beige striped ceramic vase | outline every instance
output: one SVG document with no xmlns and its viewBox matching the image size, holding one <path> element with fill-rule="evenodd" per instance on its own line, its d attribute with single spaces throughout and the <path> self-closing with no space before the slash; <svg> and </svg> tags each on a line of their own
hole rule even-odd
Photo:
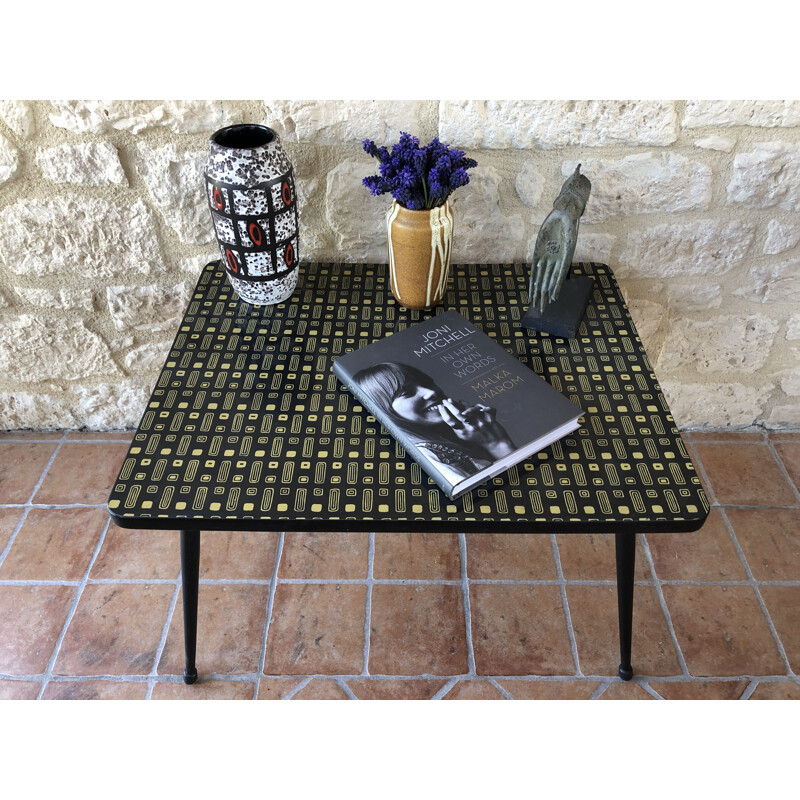
<svg viewBox="0 0 800 800">
<path fill-rule="evenodd" d="M 453 228 L 453 215 L 451 203 L 447 202 L 442 206 L 428 210 L 408 210 L 394 201 L 387 215 L 388 249 L 389 266 L 392 292 L 399 303 L 409 309 L 428 309 L 440 303 L 445 293 L 449 274 Z"/>
</svg>

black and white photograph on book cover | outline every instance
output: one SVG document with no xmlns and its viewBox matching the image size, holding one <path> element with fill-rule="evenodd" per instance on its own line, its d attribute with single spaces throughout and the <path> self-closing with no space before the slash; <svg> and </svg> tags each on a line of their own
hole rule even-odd
<svg viewBox="0 0 800 800">
<path fill-rule="evenodd" d="M 354 377 L 354 381 L 408 437 L 422 454 L 431 460 L 453 485 L 478 472 L 518 449 L 498 417 L 496 408 L 474 400 L 448 396 L 429 374 L 408 364 L 386 361 L 361 370 Z M 443 354 L 443 358 L 459 358 L 458 353 Z M 475 345 L 464 345 L 469 349 Z"/>
<path fill-rule="evenodd" d="M 458 312 L 448 311 L 337 358 L 333 368 L 342 381 L 451 497 L 457 497 L 472 486 L 498 474 L 545 446 L 576 426 L 581 410 Z"/>
</svg>

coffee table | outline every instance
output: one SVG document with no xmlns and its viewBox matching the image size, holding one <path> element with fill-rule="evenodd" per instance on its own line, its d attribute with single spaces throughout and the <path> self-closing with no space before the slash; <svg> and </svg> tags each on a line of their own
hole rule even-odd
<svg viewBox="0 0 800 800">
<path fill-rule="evenodd" d="M 701 528 L 710 506 L 610 268 L 599 263 L 573 265 L 573 273 L 594 278 L 594 293 L 575 339 L 563 339 L 528 330 L 519 324 L 529 304 L 527 264 L 477 264 L 453 266 L 444 304 L 428 312 L 405 310 L 392 297 L 386 264 L 302 263 L 298 287 L 289 301 L 258 308 L 240 301 L 230 288 L 220 261 L 205 266 L 107 503 L 113 521 L 123 528 L 180 530 L 187 683 L 195 683 L 200 530 L 454 532 L 615 534 L 620 652 L 619 677 L 630 680 L 635 546 L 637 532 L 688 532 Z M 335 357 L 447 309 L 456 309 L 585 411 L 580 429 L 457 500 L 451 502 L 340 384 L 330 369 Z"/>
</svg>

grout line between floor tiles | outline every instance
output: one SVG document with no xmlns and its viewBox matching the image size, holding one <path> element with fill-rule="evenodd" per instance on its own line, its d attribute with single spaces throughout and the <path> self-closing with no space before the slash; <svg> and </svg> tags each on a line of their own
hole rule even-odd
<svg viewBox="0 0 800 800">
<path fill-rule="evenodd" d="M 647 538 L 645 534 L 639 534 L 640 543 L 653 578 L 653 585 L 673 643 L 676 651 L 680 667 L 684 675 L 690 675 L 688 667 L 678 639 L 667 603 L 663 593 L 662 584 L 658 578 L 654 562 Z"/>
<path fill-rule="evenodd" d="M 51 675 L 48 680 L 48 684 L 63 683 L 76 683 L 96 681 L 119 683 L 147 683 L 151 678 L 147 675 L 120 675 L 101 674 L 97 675 Z M 159 682 L 175 682 L 177 676 L 160 676 Z M 41 680 L 42 675 L 21 678 L 22 680 L 35 681 Z M 20 679 L 18 676 L 13 679 Z"/>
<path fill-rule="evenodd" d="M 363 651 L 363 668 L 362 672 L 364 676 L 369 676 L 369 661 L 371 638 L 372 590 L 373 592 L 374 576 L 375 536 L 374 532 L 370 532 L 369 537 L 365 608 L 364 636 Z"/>
<path fill-rule="evenodd" d="M 783 461 L 772 442 L 768 441 L 769 448 L 781 471 L 795 495 L 800 504 L 800 488 L 796 486 Z"/>
<path fill-rule="evenodd" d="M 42 484 L 66 436 L 65 432 L 56 443 L 55 449 L 49 458 L 32 490 L 27 502 L 23 504 L 3 504 L 2 507 L 19 508 L 24 508 L 23 513 L 11 536 L 0 554 L 0 565 L 2 565 L 12 546 L 19 532 L 23 526 L 33 506 L 32 501 Z"/>
<path fill-rule="evenodd" d="M 516 700 L 496 679 L 492 678 L 488 678 L 487 682 L 499 691 L 503 698 L 507 700 Z"/>
<path fill-rule="evenodd" d="M 175 579 L 160 578 L 156 579 L 136 578 L 126 578 L 114 579 L 102 578 L 90 578 L 87 585 L 106 585 L 110 584 L 129 585 L 171 585 L 175 584 Z M 266 585 L 269 581 L 255 580 L 247 580 L 235 579 L 225 580 L 221 579 L 215 580 L 209 580 L 203 579 L 199 581 L 199 585 L 215 585 L 262 584 Z M 180 581 L 180 571 L 178 579 Z"/>
<path fill-rule="evenodd" d="M 357 585 L 366 585 L 370 584 L 377 585 L 443 585 L 462 586 L 462 580 L 410 579 L 406 580 L 400 579 L 380 579 L 358 578 L 354 579 L 302 578 L 279 578 L 278 583 L 284 584 Z"/>
<path fill-rule="evenodd" d="M 353 692 L 349 686 L 344 679 L 337 677 L 333 678 L 334 682 L 337 686 L 343 690 L 350 700 L 360 700 Z"/>
<path fill-rule="evenodd" d="M 61 433 L 61 439 L 34 438 L 34 436 L 26 437 L 15 437 L 11 435 L 5 435 L 0 439 L 0 443 L 52 443 L 58 441 L 62 441 L 86 443 L 125 443 L 130 444 L 132 440 L 124 438 L 95 438 L 91 437 L 81 438 L 67 438 L 70 434 L 81 433 L 71 430 L 66 430 Z M 36 431 L 33 433 L 47 433 L 47 431 Z"/>
<path fill-rule="evenodd" d="M 691 437 L 694 443 L 701 444 L 720 444 L 741 446 L 766 444 L 768 440 L 768 434 L 764 433 L 760 433 L 761 441 L 753 439 L 732 440 L 727 440 L 723 437 L 719 439 L 699 439 L 695 441 L 693 437 Z M 756 432 L 744 432 L 747 433 L 758 433 Z"/>
<path fill-rule="evenodd" d="M 800 584 L 800 579 L 796 581 L 784 581 L 770 580 L 768 581 L 753 579 L 753 581 L 747 580 L 732 581 L 716 580 L 701 581 L 699 580 L 694 581 L 688 580 L 660 580 L 661 585 L 674 585 L 678 586 L 689 585 L 705 585 L 728 586 L 748 586 L 754 583 L 761 586 L 779 586 L 783 585 L 790 586 L 795 586 Z"/>
<path fill-rule="evenodd" d="M 82 581 L 80 579 L 70 580 L 46 579 L 5 579 L 0 581 L 0 586 L 71 586 L 75 587 L 80 586 Z"/>
<path fill-rule="evenodd" d="M 718 505 L 712 485 L 701 459 L 695 448 L 694 442 L 690 441 L 687 444 L 689 448 L 692 459 L 696 469 L 702 478 L 702 486 L 707 496 L 711 506 Z"/>
<path fill-rule="evenodd" d="M 224 578 L 214 579 L 204 579 L 199 579 L 199 585 L 213 586 L 230 585 L 245 585 L 268 586 L 272 584 L 272 579 L 252 579 L 248 578 L 244 579 L 228 579 Z"/>
<path fill-rule="evenodd" d="M 23 513 L 19 521 L 15 527 L 6 545 L 0 553 L 0 565 L 1 567 L 10 550 L 19 532 L 23 526 L 27 518 L 31 508 L 25 507 Z"/>
<path fill-rule="evenodd" d="M 712 508 L 736 510 L 764 510 L 779 509 L 794 510 L 800 507 L 800 503 L 792 504 L 782 504 L 750 505 L 729 503 L 725 504 L 719 504 L 715 503 L 711 505 Z"/>
<path fill-rule="evenodd" d="M 58 441 L 54 450 L 47 462 L 25 505 L 30 506 L 33 504 L 33 500 L 36 494 L 39 490 L 49 470 L 61 448 L 66 439 L 66 432 Z"/>
<path fill-rule="evenodd" d="M 444 698 L 454 687 L 459 681 L 459 678 L 454 677 L 447 681 L 430 699 L 433 700 L 440 700 Z"/>
<path fill-rule="evenodd" d="M 71 438 L 66 440 L 66 443 L 72 444 L 72 443 L 95 444 L 101 445 L 104 444 L 120 444 L 133 445 L 133 439 L 124 439 L 120 438 L 116 439 L 112 438 L 105 439 L 105 438 L 100 439 L 84 438 Z"/>
<path fill-rule="evenodd" d="M 743 691 L 739 698 L 741 700 L 748 700 L 753 694 L 758 686 L 760 682 L 756 680 L 750 680 L 750 681 Z"/>
<path fill-rule="evenodd" d="M 377 585 L 415 585 L 426 586 L 430 585 L 441 586 L 463 586 L 463 580 L 431 579 L 373 579 L 372 584 Z M 560 582 L 556 579 L 543 580 L 489 579 L 468 579 L 470 586 L 485 585 L 558 586 Z M 312 578 L 298 578 L 290 579 L 282 578 L 277 581 L 281 584 L 331 584 L 366 585 L 368 579 L 334 579 Z M 565 580 L 566 585 L 605 586 L 616 586 L 616 580 Z M 650 580 L 636 580 L 637 585 L 650 585 Z"/>
<path fill-rule="evenodd" d="M 611 681 L 603 681 L 590 695 L 587 699 L 590 700 L 596 700 L 600 698 L 611 685 Z"/>
<path fill-rule="evenodd" d="M 307 677 L 300 680 L 298 684 L 285 695 L 280 699 L 286 700 L 290 700 L 304 688 L 306 687 L 315 676 L 313 675 Z"/>
<path fill-rule="evenodd" d="M 41 699 L 50 678 L 68 628 L 72 620 L 87 582 L 88 577 L 101 549 L 111 522 L 110 516 L 106 521 L 82 580 L 79 585 L 69 609 L 65 622 L 57 639 L 52 653 L 41 679 L 40 689 L 36 699 Z"/>
<path fill-rule="evenodd" d="M 788 658 L 782 643 L 767 608 L 760 591 L 758 583 L 755 579 L 749 564 L 734 531 L 733 527 L 724 511 L 721 511 L 721 515 L 725 524 L 738 555 L 748 577 L 748 581 L 752 588 L 755 594 L 759 605 L 778 649 L 781 658 L 785 666 L 787 675 L 794 675 Z"/>
<path fill-rule="evenodd" d="M 467 652 L 467 668 L 469 676 L 476 676 L 476 665 L 472 633 L 470 591 L 470 581 L 468 577 L 468 556 L 466 540 L 466 534 L 460 533 L 458 537 L 461 566 L 461 583 L 465 630 L 465 637 Z"/>
<path fill-rule="evenodd" d="M 577 676 L 582 676 L 579 654 L 566 591 L 566 583 L 560 558 L 560 552 L 558 548 L 557 541 L 555 534 L 550 534 L 551 547 L 557 574 L 565 620 L 568 634 L 575 672 Z"/>
<path fill-rule="evenodd" d="M 255 682 L 254 699 L 258 699 L 261 678 L 265 668 L 266 652 L 268 635 L 278 581 L 278 576 L 283 549 L 285 533 L 280 531 L 275 551 L 275 562 L 273 568 L 268 596 L 266 615 L 263 638 L 259 657 L 256 677 Z"/>
<path fill-rule="evenodd" d="M 726 682 L 753 681 L 775 683 L 798 683 L 798 677 L 789 675 L 765 675 L 739 674 L 737 675 L 706 675 L 692 676 L 675 675 L 667 676 L 649 675 L 635 676 L 635 679 L 667 683 L 686 684 L 700 684 L 710 682 Z M 602 675 L 594 679 L 603 680 Z"/>
<path fill-rule="evenodd" d="M 645 680 L 640 681 L 640 686 L 650 694 L 657 700 L 663 700 L 666 699 L 662 696 L 654 689 L 650 685 L 649 681 Z"/>
<path fill-rule="evenodd" d="M 38 510 L 58 510 L 81 509 L 93 509 L 108 512 L 107 504 L 69 503 L 60 504 L 56 503 L 34 503 L 28 502 L 15 504 L 9 503 L 0 503 L 0 509 L 15 509 Z"/>
<path fill-rule="evenodd" d="M 248 673 L 238 673 L 234 674 L 209 672 L 199 676 L 197 684 L 215 681 L 238 683 L 252 683 L 256 677 L 256 673 L 252 672 Z M 182 672 L 179 674 L 170 674 L 160 675 L 156 683 L 162 682 L 183 684 L 185 679 Z"/>
<path fill-rule="evenodd" d="M 0 438 L 0 444 L 10 443 L 17 444 L 51 444 L 63 440 L 65 434 L 61 434 L 61 438 L 52 438 L 18 437 L 9 436 L 4 432 L 0 432 L 3 434 Z"/>
<path fill-rule="evenodd" d="M 171 625 L 181 588 L 181 573 L 173 582 L 175 587 L 173 593 L 167 612 L 160 639 L 157 647 L 153 664 L 151 671 L 148 677 L 148 686 L 145 698 L 147 700 L 151 699 L 153 690 L 158 678 L 158 668 L 165 648 L 169 630 Z"/>
</svg>

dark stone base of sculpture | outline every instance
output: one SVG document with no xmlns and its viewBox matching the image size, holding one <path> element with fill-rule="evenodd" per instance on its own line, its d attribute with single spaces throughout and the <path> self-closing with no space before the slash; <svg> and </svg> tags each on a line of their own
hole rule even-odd
<svg viewBox="0 0 800 800">
<path fill-rule="evenodd" d="M 575 338 L 578 328 L 583 317 L 594 286 L 594 281 L 591 277 L 579 276 L 573 276 L 563 282 L 558 299 L 549 303 L 543 314 L 539 315 L 536 309 L 531 306 L 522 320 L 522 325 L 527 328 L 562 338 Z"/>
</svg>

